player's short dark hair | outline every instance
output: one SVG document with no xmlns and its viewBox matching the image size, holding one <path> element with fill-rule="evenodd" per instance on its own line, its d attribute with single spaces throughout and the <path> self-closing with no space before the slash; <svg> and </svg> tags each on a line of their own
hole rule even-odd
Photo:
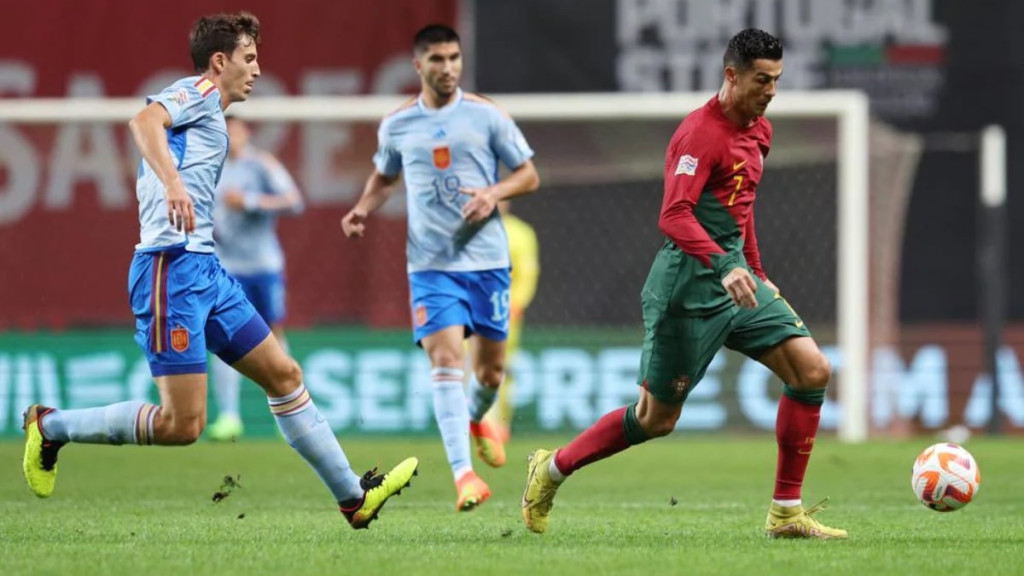
<svg viewBox="0 0 1024 576">
<path fill-rule="evenodd" d="M 783 49 L 781 41 L 776 37 L 762 30 L 754 28 L 748 28 L 738 33 L 731 38 L 726 49 L 723 59 L 724 66 L 731 66 L 738 69 L 749 69 L 753 64 L 754 60 L 763 59 L 777 61 L 783 58 Z"/>
<path fill-rule="evenodd" d="M 434 44 L 455 42 L 460 44 L 460 39 L 455 30 L 448 26 L 440 24 L 431 24 L 420 29 L 414 37 L 413 46 L 415 53 L 421 54 L 427 50 L 429 46 Z"/>
<path fill-rule="evenodd" d="M 208 69 L 210 59 L 215 53 L 220 52 L 230 55 L 238 45 L 241 36 L 249 36 L 258 45 L 260 41 L 260 23 L 256 16 L 244 11 L 234 14 L 220 14 L 205 16 L 196 21 L 189 35 L 189 43 L 192 61 L 196 71 L 203 72 Z"/>
</svg>

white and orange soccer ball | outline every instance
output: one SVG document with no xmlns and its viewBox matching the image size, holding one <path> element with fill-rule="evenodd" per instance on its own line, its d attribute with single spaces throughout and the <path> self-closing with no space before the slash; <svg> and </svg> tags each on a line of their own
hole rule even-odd
<svg viewBox="0 0 1024 576">
<path fill-rule="evenodd" d="M 928 447 L 918 456 L 913 466 L 912 477 L 912 488 L 919 501 L 928 508 L 942 512 L 957 511 L 967 505 L 977 494 L 981 479 L 979 467 L 972 455 L 960 445 L 953 443 L 939 443 Z"/>
</svg>

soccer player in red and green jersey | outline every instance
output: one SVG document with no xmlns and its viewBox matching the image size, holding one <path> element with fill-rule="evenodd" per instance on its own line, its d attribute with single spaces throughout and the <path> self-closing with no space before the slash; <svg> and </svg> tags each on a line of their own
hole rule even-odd
<svg viewBox="0 0 1024 576">
<path fill-rule="evenodd" d="M 831 367 L 799 317 L 762 270 L 754 229 L 753 204 L 771 143 L 772 127 L 763 115 L 774 96 L 783 67 L 781 42 L 763 30 L 747 29 L 732 37 L 724 56 L 724 81 L 718 94 L 681 122 L 666 151 L 664 197 L 659 224 L 667 239 L 654 261 L 642 293 L 645 335 L 639 376 L 640 400 L 607 414 L 568 445 L 555 451 L 537 450 L 532 455 L 521 509 L 528 529 L 540 533 L 547 529 L 553 498 L 561 483 L 579 468 L 674 430 L 684 402 L 722 345 L 737 350 L 769 367 L 784 383 L 776 424 L 778 455 L 775 489 L 765 528 L 770 537 L 846 538 L 846 531 L 827 527 L 811 516 L 822 507 L 803 508 L 801 488 L 817 429 Z"/>
</svg>

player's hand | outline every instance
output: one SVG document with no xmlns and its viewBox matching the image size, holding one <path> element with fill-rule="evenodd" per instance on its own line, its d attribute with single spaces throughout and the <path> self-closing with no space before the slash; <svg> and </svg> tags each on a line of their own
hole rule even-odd
<svg viewBox="0 0 1024 576">
<path fill-rule="evenodd" d="M 245 210 L 245 199 L 244 194 L 241 190 L 235 189 L 225 190 L 222 197 L 224 205 L 229 209 L 234 210 L 241 211 Z"/>
<path fill-rule="evenodd" d="M 365 223 L 367 216 L 366 212 L 362 210 L 353 209 L 344 216 L 341 221 L 341 225 L 345 236 L 349 238 L 354 237 L 358 238 L 363 237 L 365 229 Z"/>
<path fill-rule="evenodd" d="M 165 190 L 165 199 L 167 206 L 169 220 L 176 230 L 191 233 L 195 230 L 195 214 L 193 201 L 180 181 Z"/>
<path fill-rule="evenodd" d="M 731 270 L 722 280 L 722 284 L 729 294 L 736 305 L 745 308 L 757 308 L 756 294 L 757 286 L 753 278 L 745 268 L 738 267 Z"/>
<path fill-rule="evenodd" d="M 459 189 L 460 193 L 471 196 L 471 199 L 462 207 L 462 214 L 465 221 L 471 223 L 479 223 L 489 218 L 497 207 L 498 198 L 490 188 L 477 189 L 464 187 Z"/>
</svg>

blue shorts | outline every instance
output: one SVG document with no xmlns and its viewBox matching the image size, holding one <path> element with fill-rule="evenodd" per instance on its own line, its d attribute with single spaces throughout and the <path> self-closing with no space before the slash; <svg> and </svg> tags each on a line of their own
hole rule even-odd
<svg viewBox="0 0 1024 576">
<path fill-rule="evenodd" d="M 409 274 L 414 341 L 419 344 L 424 337 L 450 326 L 464 326 L 466 336 L 476 333 L 490 340 L 504 341 L 508 335 L 510 274 L 509 269 L 501 269 L 467 272 L 423 271 Z"/>
<path fill-rule="evenodd" d="M 240 284 L 247 298 L 268 325 L 272 325 L 283 321 L 286 315 L 285 298 L 285 287 L 284 274 L 279 272 L 247 275 L 233 275 Z"/>
<path fill-rule="evenodd" d="M 266 338 L 270 331 L 266 323 L 247 299 L 240 284 L 224 271 L 215 255 L 189 252 L 180 247 L 164 251 L 136 252 L 132 261 L 129 277 L 130 302 L 136 319 L 136 341 L 146 354 L 153 376 L 207 373 L 207 350 L 216 354 L 230 365 L 238 361 Z"/>
</svg>

